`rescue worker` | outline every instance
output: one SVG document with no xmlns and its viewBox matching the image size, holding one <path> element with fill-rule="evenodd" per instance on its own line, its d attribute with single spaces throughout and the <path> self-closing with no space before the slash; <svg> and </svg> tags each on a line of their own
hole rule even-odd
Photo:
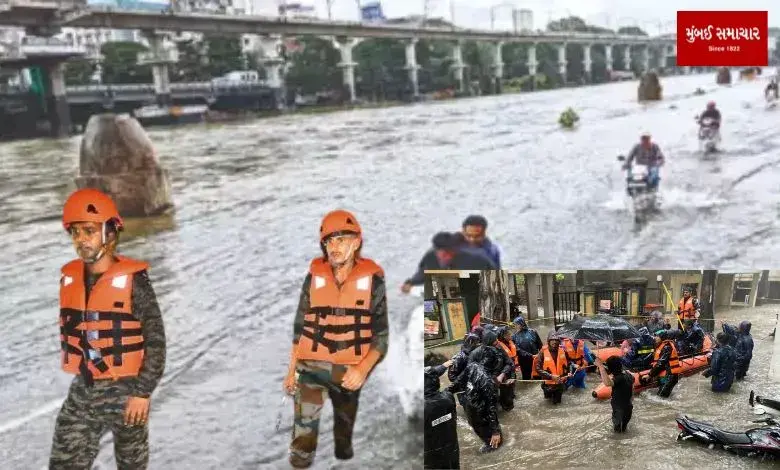
<svg viewBox="0 0 780 470">
<path fill-rule="evenodd" d="M 651 382 L 654 378 L 659 377 L 659 382 L 658 395 L 665 398 L 669 397 L 674 387 L 677 383 L 679 379 L 679 374 L 682 372 L 681 365 L 674 339 L 676 335 L 675 330 L 667 330 L 660 333 L 656 338 L 656 346 L 653 359 L 653 365 L 648 374 L 641 377 L 640 382 L 643 386 Z"/>
<path fill-rule="evenodd" d="M 459 447 L 457 429 L 457 415 L 455 399 L 453 393 L 446 389 L 440 391 L 440 377 L 453 362 L 447 361 L 442 365 L 425 368 L 424 377 L 424 396 L 425 400 L 424 411 L 424 469 L 459 469 Z"/>
<path fill-rule="evenodd" d="M 358 405 L 360 391 L 370 374 L 386 354 L 388 345 L 388 322 L 384 271 L 375 262 L 362 256 L 362 230 L 354 214 L 343 210 L 335 210 L 324 216 L 319 231 L 320 245 L 323 255 L 313 260 L 303 284 L 293 328 L 293 343 L 290 365 L 283 385 L 288 394 L 294 394 L 294 426 L 289 459 L 292 467 L 305 468 L 313 463 L 317 446 L 320 415 L 327 394 L 330 398 L 334 411 L 334 433 L 335 455 L 337 459 L 346 460 L 353 457 L 352 438 Z"/>
<path fill-rule="evenodd" d="M 641 337 L 633 339 L 629 350 L 623 357 L 623 363 L 625 367 L 635 371 L 641 371 L 649 369 L 652 364 L 655 347 L 655 340 L 646 327 L 642 327 L 638 329 Z"/>
<path fill-rule="evenodd" d="M 504 383 L 499 385 L 500 402 L 502 407 L 505 411 L 509 411 L 513 409 L 515 396 L 514 384 L 518 367 L 516 348 L 511 338 L 511 332 L 507 326 L 501 326 L 498 330 L 498 338 L 496 344 L 506 355 L 511 365 L 511 371 L 506 375 L 507 379 Z"/>
<path fill-rule="evenodd" d="M 534 358 L 542 347 L 543 344 L 537 332 L 527 326 L 526 322 L 522 316 L 518 316 L 512 321 L 517 327 L 516 331 L 512 336 L 512 340 L 516 347 L 516 352 L 518 356 L 518 362 L 522 375 L 522 380 L 530 380 L 532 376 Z"/>
<path fill-rule="evenodd" d="M 716 103 L 713 101 L 709 101 L 704 112 L 699 116 L 698 120 L 698 124 L 701 126 L 704 119 L 711 119 L 713 122 L 712 127 L 717 130 L 719 130 L 721 122 L 721 115 L 720 111 L 716 107 Z"/>
<path fill-rule="evenodd" d="M 659 311 L 655 311 L 651 312 L 650 317 L 646 324 L 648 332 L 652 335 L 657 331 L 667 329 L 671 329 L 671 324 L 663 318 L 663 314 Z"/>
<path fill-rule="evenodd" d="M 710 367 L 702 373 L 703 377 L 711 377 L 711 386 L 713 392 L 725 392 L 729 391 L 734 380 L 736 353 L 732 347 L 728 344 L 729 339 L 727 333 L 719 332 L 716 339 L 719 346 L 713 350 L 710 362 Z"/>
<path fill-rule="evenodd" d="M 550 331 L 547 338 L 547 345 L 542 347 L 535 360 L 534 365 L 534 378 L 541 378 L 545 380 L 541 386 L 545 399 L 550 399 L 554 405 L 561 403 L 562 395 L 565 389 L 564 383 L 568 377 L 567 373 L 568 365 L 564 348 L 560 346 L 560 339 L 554 331 Z"/>
<path fill-rule="evenodd" d="M 736 328 L 721 321 L 723 331 L 734 338 L 733 343 L 736 355 L 735 368 L 735 377 L 737 381 L 744 379 L 749 368 L 752 357 L 752 353 L 754 345 L 752 337 L 750 333 L 751 327 L 751 322 L 747 321 L 741 321 L 737 329 Z"/>
<path fill-rule="evenodd" d="M 582 389 L 586 389 L 585 380 L 588 365 L 594 364 L 594 356 L 586 345 L 584 340 L 564 338 L 560 342 L 564 350 L 568 363 L 568 370 L 571 376 L 565 383 L 565 389 L 572 387 Z"/>
<path fill-rule="evenodd" d="M 696 320 L 699 316 L 699 312 L 696 308 L 692 294 L 691 296 L 692 290 L 687 287 L 683 289 L 683 296 L 678 304 L 678 315 L 680 319 L 685 320 Z"/>
<path fill-rule="evenodd" d="M 423 285 L 425 277 L 424 270 L 493 270 L 498 268 L 484 253 L 461 249 L 463 244 L 462 240 L 458 235 L 447 232 L 439 232 L 432 239 L 433 247 L 426 252 L 419 263 L 418 268 L 414 275 L 405 281 L 401 288 L 402 293 L 408 293 L 414 285 Z"/>
<path fill-rule="evenodd" d="M 99 451 L 100 438 L 108 429 L 113 433 L 116 464 L 119 470 L 146 469 L 149 461 L 148 422 L 151 396 L 164 372 L 166 357 L 166 344 L 163 320 L 148 274 L 149 264 L 119 255 L 116 251 L 123 222 L 114 203 L 109 196 L 95 189 L 80 189 L 71 194 L 64 205 L 62 222 L 73 243 L 78 257 L 61 268 L 59 321 L 62 369 L 75 376 L 56 420 L 49 469 L 90 469 Z"/>
<path fill-rule="evenodd" d="M 457 378 L 465 369 L 468 363 L 469 355 L 480 344 L 481 340 L 477 334 L 472 333 L 468 333 L 465 337 L 460 351 L 453 356 L 447 372 L 449 381 L 454 382 Z M 465 400 L 463 399 L 463 395 L 458 395 L 458 402 L 465 408 Z"/>
<path fill-rule="evenodd" d="M 488 239 L 486 231 L 488 226 L 488 221 L 484 216 L 478 215 L 470 215 L 463 220 L 461 236 L 467 246 L 473 249 L 481 250 L 482 254 L 491 260 L 495 266 L 495 269 L 501 269 L 501 251 L 498 245 L 489 238 Z"/>
<path fill-rule="evenodd" d="M 467 414 L 469 424 L 484 443 L 479 452 L 486 453 L 498 448 L 502 442 L 501 428 L 498 419 L 498 409 L 499 397 L 498 386 L 489 371 L 495 369 L 498 356 L 493 349 L 477 356 L 478 360 L 470 361 L 466 368 L 448 388 L 450 392 L 457 393 L 462 391 L 469 405 L 464 410 Z M 493 333 L 486 330 L 485 335 Z"/>
<path fill-rule="evenodd" d="M 606 370 L 601 360 L 597 357 L 595 361 L 599 371 L 602 382 L 605 386 L 612 388 L 611 396 L 612 418 L 614 432 L 625 432 L 628 424 L 631 420 L 633 409 L 632 403 L 634 379 L 633 375 L 623 370 L 623 364 L 619 356 L 610 356 L 606 361 Z"/>
<path fill-rule="evenodd" d="M 678 341 L 678 349 L 681 354 L 686 355 L 698 353 L 702 350 L 705 336 L 705 333 L 699 324 L 697 320 L 684 320 L 684 327 L 685 330 Z"/>
<path fill-rule="evenodd" d="M 639 143 L 634 145 L 628 155 L 625 163 L 622 169 L 631 171 L 634 164 L 643 165 L 648 167 L 648 179 L 647 183 L 649 188 L 654 189 L 658 187 L 660 180 L 660 167 L 664 165 L 665 159 L 660 147 L 655 143 L 651 141 L 651 135 L 646 132 L 641 134 Z"/>
<path fill-rule="evenodd" d="M 513 382 L 508 382 L 513 376 L 514 368 L 514 364 L 504 350 L 498 346 L 498 338 L 497 329 L 492 325 L 486 323 L 482 337 L 482 345 L 474 349 L 469 356 L 469 362 L 483 362 L 483 356 L 488 355 L 496 359 L 488 362 L 493 367 L 486 371 L 493 377 L 497 384 L 508 384 Z"/>
</svg>

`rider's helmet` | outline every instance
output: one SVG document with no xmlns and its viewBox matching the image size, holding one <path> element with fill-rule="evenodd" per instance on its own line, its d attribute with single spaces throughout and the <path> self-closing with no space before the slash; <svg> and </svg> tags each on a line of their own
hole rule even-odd
<svg viewBox="0 0 780 470">
<path fill-rule="evenodd" d="M 716 105 L 715 101 L 709 101 L 707 104 L 707 108 L 708 110 L 715 109 Z"/>
</svg>

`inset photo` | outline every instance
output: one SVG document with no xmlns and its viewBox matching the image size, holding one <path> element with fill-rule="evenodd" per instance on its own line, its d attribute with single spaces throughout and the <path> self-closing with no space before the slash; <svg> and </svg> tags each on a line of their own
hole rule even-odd
<svg viewBox="0 0 780 470">
<path fill-rule="evenodd" d="M 629 464 L 634 468 L 700 469 L 708 461 L 720 468 L 770 469 L 780 453 L 780 342 L 774 340 L 780 309 L 780 271 L 648 270 L 493 270 L 489 271 L 426 271 L 422 312 L 424 334 L 425 468 L 485 469 L 505 466 L 619 469 Z"/>
</svg>

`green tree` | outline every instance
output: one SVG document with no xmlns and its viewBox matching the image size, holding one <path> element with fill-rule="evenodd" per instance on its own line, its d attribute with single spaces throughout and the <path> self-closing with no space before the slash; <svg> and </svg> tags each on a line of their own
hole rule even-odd
<svg viewBox="0 0 780 470">
<path fill-rule="evenodd" d="M 290 62 L 286 77 L 286 84 L 288 88 L 300 90 L 304 94 L 311 94 L 330 89 L 336 89 L 341 86 L 341 73 L 337 65 L 340 60 L 340 53 L 326 40 L 316 37 L 305 37 L 297 40 L 301 48 L 297 51 L 289 54 L 288 58 Z"/>
<path fill-rule="evenodd" d="M 78 59 L 66 62 L 64 71 L 66 84 L 71 85 L 86 85 L 91 82 L 91 78 L 96 69 L 96 66 L 94 62 L 86 59 Z"/>
<path fill-rule="evenodd" d="M 618 28 L 617 33 L 619 34 L 626 35 L 645 36 L 649 36 L 646 32 L 637 26 L 626 26 Z"/>
<path fill-rule="evenodd" d="M 171 80 L 181 82 L 204 81 L 211 78 L 207 69 L 208 61 L 204 53 L 204 47 L 202 42 L 193 40 L 182 41 L 177 42 L 176 46 L 179 54 L 179 59 L 171 72 Z"/>
<path fill-rule="evenodd" d="M 234 70 L 242 70 L 244 67 L 244 60 L 239 37 L 229 36 L 213 36 L 205 38 L 208 62 L 207 71 L 210 77 L 217 77 Z"/>
<path fill-rule="evenodd" d="M 152 83 L 152 74 L 150 65 L 139 65 L 137 58 L 139 53 L 147 51 L 147 47 L 139 43 L 121 41 L 123 42 L 111 42 L 104 44 L 101 48 L 101 53 L 104 57 L 103 66 L 103 82 L 110 84 L 137 83 Z"/>
</svg>

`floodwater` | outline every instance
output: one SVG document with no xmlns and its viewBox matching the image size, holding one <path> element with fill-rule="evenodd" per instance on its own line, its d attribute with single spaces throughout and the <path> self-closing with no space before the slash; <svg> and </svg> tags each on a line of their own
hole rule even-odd
<svg viewBox="0 0 780 470">
<path fill-rule="evenodd" d="M 750 309 L 722 309 L 716 312 L 716 323 L 720 332 L 720 318 L 734 324 L 746 319 L 753 323 L 754 355 L 745 382 L 735 382 L 730 391 L 724 394 L 714 394 L 710 388 L 710 380 L 699 374 L 681 378 L 669 399 L 657 397 L 654 389 L 635 395 L 633 417 L 624 436 L 612 432 L 610 400 L 599 401 L 591 397 L 591 391 L 601 382 L 598 373 L 587 375 L 587 390 L 566 391 L 560 405 L 554 406 L 544 399 L 538 383 L 517 384 L 515 406 L 511 412 L 498 412 L 505 440 L 503 448 L 488 454 L 480 454 L 478 450 L 482 443 L 473 432 L 466 421 L 462 408 L 458 407 L 458 429 L 461 454 L 461 469 L 541 468 L 596 468 L 607 470 L 630 468 L 638 470 L 664 468 L 699 470 L 703 468 L 756 469 L 777 468 L 774 462 L 736 456 L 721 450 L 713 450 L 691 441 L 676 442 L 678 431 L 675 416 L 686 413 L 690 418 L 716 424 L 727 430 L 737 431 L 759 426 L 750 422 L 761 417 L 754 416 L 748 402 L 749 392 L 754 389 L 758 395 L 779 398 L 780 390 L 767 376 L 772 357 L 772 339 L 768 335 L 773 331 L 780 305 L 769 305 Z M 543 338 L 546 331 L 540 328 Z"/>
<path fill-rule="evenodd" d="M 274 430 L 288 358 L 292 317 L 309 260 L 318 255 L 317 234 L 320 218 L 329 210 L 340 206 L 355 211 L 365 230 L 365 253 L 386 268 L 393 339 L 389 356 L 363 391 L 356 433 L 355 460 L 342 468 L 413 468 L 422 458 L 422 435 L 411 431 L 402 414 L 396 391 L 407 365 L 399 338 L 418 299 L 401 297 L 396 288 L 412 273 L 433 232 L 457 228 L 467 213 L 483 213 L 490 221 L 490 234 L 503 246 L 505 267 L 712 266 L 774 264 L 778 196 L 776 118 L 758 106 L 762 85 L 755 83 L 715 89 L 712 75 L 667 78 L 663 80 L 667 101 L 645 107 L 635 103 L 636 82 L 575 89 L 319 115 L 293 115 L 238 124 L 157 129 L 150 132 L 164 166 L 172 172 L 175 217 L 135 223 L 121 245 L 123 253 L 148 261 L 164 314 L 169 344 L 167 373 L 152 403 L 152 468 L 283 468 L 293 406 L 286 404 L 281 432 Z M 38 140 L 0 144 L 0 231 L 5 268 L 0 273 L 0 294 L 7 308 L 0 331 L 0 459 L 11 468 L 41 468 L 46 464 L 56 412 L 66 394 L 69 377 L 58 371 L 57 288 L 58 268 L 75 255 L 57 220 L 78 164 L 78 138 L 61 141 Z M 666 204 L 663 214 L 637 233 L 623 203 L 622 176 L 614 157 L 628 150 L 640 128 L 650 128 L 671 159 L 662 183 Z M 694 115 L 710 97 L 718 100 L 725 116 L 724 152 L 717 161 L 702 161 L 696 154 Z M 317 463 L 323 468 L 333 465 L 330 408 L 326 408 Z M 557 129 L 557 114 L 572 104 L 582 117 L 582 128 L 571 133 Z M 107 442 L 98 460 L 106 465 L 113 457 Z M 711 91 L 706 97 L 689 96 L 699 86 Z"/>
</svg>

